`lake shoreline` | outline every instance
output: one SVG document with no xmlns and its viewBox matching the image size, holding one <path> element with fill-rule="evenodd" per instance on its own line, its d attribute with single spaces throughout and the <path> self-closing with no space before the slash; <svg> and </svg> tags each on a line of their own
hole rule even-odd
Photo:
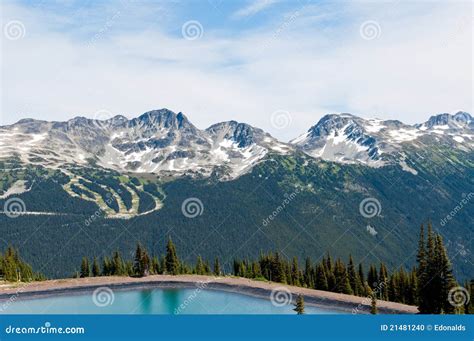
<svg viewBox="0 0 474 341">
<path fill-rule="evenodd" d="M 336 293 L 293 286 L 279 283 L 260 281 L 234 277 L 220 277 L 193 275 L 180 275 L 176 276 L 164 275 L 154 275 L 140 278 L 112 276 L 108 277 L 94 277 L 75 279 L 62 279 L 18 284 L 14 283 L 9 286 L 0 286 L 0 301 L 32 299 L 54 296 L 81 294 L 91 292 L 97 288 L 105 286 L 113 290 L 187 288 L 203 290 L 215 290 L 241 294 L 270 300 L 273 291 L 277 303 L 279 298 L 286 301 L 290 295 L 294 300 L 298 294 L 304 295 L 306 305 L 322 308 L 328 308 L 350 314 L 367 314 L 370 310 L 371 298 Z M 380 314 L 413 314 L 418 312 L 416 307 L 399 303 L 377 300 L 377 307 Z"/>
</svg>

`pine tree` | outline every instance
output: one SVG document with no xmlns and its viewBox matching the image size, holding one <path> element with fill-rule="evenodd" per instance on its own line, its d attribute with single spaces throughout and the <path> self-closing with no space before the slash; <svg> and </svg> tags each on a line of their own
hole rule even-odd
<svg viewBox="0 0 474 341">
<path fill-rule="evenodd" d="M 424 228 L 423 224 L 421 224 L 420 229 L 420 233 L 418 245 L 417 262 L 418 263 L 417 274 L 420 279 L 424 276 L 426 268 L 426 254 L 424 236 Z"/>
<path fill-rule="evenodd" d="M 6 251 L 3 257 L 0 253 L 0 274 L 5 281 L 27 282 L 33 280 L 39 280 L 43 278 L 42 274 L 37 274 L 33 273 L 32 267 L 21 259 L 19 252 L 13 248 L 14 247 L 9 246 Z"/>
<path fill-rule="evenodd" d="M 110 259 L 108 257 L 104 257 L 102 265 L 102 275 L 105 276 L 110 276 L 112 273 L 112 267 Z"/>
<path fill-rule="evenodd" d="M 417 304 L 418 290 L 418 282 L 416 268 L 414 268 L 410 273 L 409 283 L 410 283 L 406 301 L 407 304 L 411 305 L 415 305 Z"/>
<path fill-rule="evenodd" d="M 198 255 L 195 267 L 195 271 L 194 272 L 199 275 L 204 275 L 205 273 L 204 264 L 201 256 L 199 255 Z"/>
<path fill-rule="evenodd" d="M 287 279 L 287 277 L 285 269 L 282 261 L 278 252 L 276 252 L 272 262 L 272 281 L 283 283 L 286 283 Z"/>
<path fill-rule="evenodd" d="M 398 278 L 398 289 L 399 295 L 398 302 L 405 303 L 406 303 L 409 292 L 409 277 L 403 267 L 401 267 L 397 274 Z"/>
<path fill-rule="evenodd" d="M 395 273 L 390 276 L 390 278 L 388 284 L 388 300 L 392 301 L 393 302 L 399 302 L 400 299 L 399 286 L 397 275 Z"/>
<path fill-rule="evenodd" d="M 92 271 L 92 275 L 93 277 L 97 277 L 100 276 L 100 267 L 96 257 L 95 256 L 93 260 Z"/>
<path fill-rule="evenodd" d="M 349 263 L 347 268 L 347 272 L 349 281 L 352 291 L 355 295 L 360 295 L 357 275 L 352 257 L 350 254 L 349 259 Z"/>
<path fill-rule="evenodd" d="M 359 263 L 358 274 L 359 284 L 358 282 L 359 290 L 359 294 L 360 296 L 364 296 L 368 295 L 368 294 L 365 289 L 366 287 L 365 275 L 364 274 L 363 267 L 362 263 Z"/>
<path fill-rule="evenodd" d="M 305 269 L 303 278 L 305 286 L 309 288 L 313 288 L 314 286 L 314 271 L 312 267 L 311 260 L 308 256 L 305 261 Z"/>
<path fill-rule="evenodd" d="M 467 314 L 474 314 L 474 280 L 471 280 L 469 283 L 467 280 L 464 286 L 466 288 L 470 299 L 467 299 L 464 305 L 464 313 Z"/>
<path fill-rule="evenodd" d="M 449 259 L 445 247 L 444 247 L 441 235 L 438 234 L 436 237 L 436 248 L 437 272 L 437 276 L 439 279 L 438 283 L 439 287 L 439 296 L 441 299 L 440 306 L 441 304 L 441 311 L 445 313 L 455 313 L 455 307 L 449 303 L 448 296 L 451 289 L 457 285 L 455 278 L 454 278 L 450 260 Z"/>
<path fill-rule="evenodd" d="M 336 278 L 333 272 L 331 271 L 332 272 L 328 272 L 326 275 L 328 287 L 328 291 L 336 291 L 337 284 L 336 279 Z"/>
<path fill-rule="evenodd" d="M 87 258 L 88 257 L 83 257 L 82 259 L 80 275 L 81 278 L 89 277 L 90 275 L 90 271 L 89 262 Z"/>
<path fill-rule="evenodd" d="M 261 278 L 262 276 L 261 270 L 259 262 L 253 262 L 252 265 L 252 272 L 254 276 L 254 278 Z"/>
<path fill-rule="evenodd" d="M 378 313 L 377 302 L 376 295 L 373 293 L 371 293 L 371 308 L 370 313 L 372 314 L 376 314 Z"/>
<path fill-rule="evenodd" d="M 203 265 L 204 269 L 203 274 L 207 275 L 211 274 L 211 268 L 209 262 L 210 261 L 205 261 Z"/>
<path fill-rule="evenodd" d="M 304 314 L 305 305 L 304 304 L 304 298 L 302 295 L 298 295 L 296 301 L 295 307 L 293 310 L 297 312 L 298 315 Z"/>
<path fill-rule="evenodd" d="M 344 263 L 339 259 L 335 262 L 334 269 L 334 273 L 336 284 L 335 291 L 339 293 L 350 294 L 352 294 L 352 290 L 349 281 Z"/>
<path fill-rule="evenodd" d="M 157 256 L 155 256 L 152 258 L 152 262 L 151 267 L 154 274 L 162 274 L 162 270 L 160 262 Z"/>
<path fill-rule="evenodd" d="M 214 266 L 213 272 L 215 276 L 220 276 L 221 274 L 221 270 L 219 261 L 218 257 L 215 257 Z"/>
<path fill-rule="evenodd" d="M 299 277 L 299 269 L 298 262 L 296 257 L 294 257 L 293 260 L 291 268 L 291 279 L 290 284 L 297 286 L 299 286 L 301 285 Z"/>
<path fill-rule="evenodd" d="M 316 273 L 315 288 L 319 290 L 323 290 L 327 291 L 328 289 L 328 283 L 325 271 L 323 266 L 319 264 L 318 264 L 316 268 Z"/>
<path fill-rule="evenodd" d="M 378 295 L 380 299 L 384 300 L 388 300 L 388 272 L 386 267 L 382 262 L 380 265 L 378 281 L 379 285 L 379 291 Z"/>
<path fill-rule="evenodd" d="M 124 262 L 122 268 L 123 268 L 123 272 L 122 277 L 123 275 L 130 276 L 136 276 L 135 272 L 134 271 L 133 261 L 128 260 Z"/>
<path fill-rule="evenodd" d="M 176 249 L 170 237 L 167 244 L 166 251 L 166 255 L 165 259 L 166 269 L 167 274 L 177 275 L 178 274 L 179 264 L 179 260 L 176 251 Z"/>
<path fill-rule="evenodd" d="M 245 261 L 241 260 L 243 261 L 240 261 L 239 268 L 238 276 L 241 277 L 246 277 L 247 270 Z"/>
<path fill-rule="evenodd" d="M 141 276 L 145 276 L 149 275 L 150 271 L 150 266 L 151 262 L 150 258 L 146 249 L 143 249 L 142 254 L 142 256 L 140 262 Z"/>
<path fill-rule="evenodd" d="M 435 314 L 439 314 L 441 311 L 441 297 L 438 296 L 438 291 L 439 285 L 437 277 L 437 260 L 435 240 L 435 235 L 432 229 L 431 223 L 428 223 L 426 254 L 426 267 L 424 276 L 424 280 L 420 289 L 421 291 L 422 300 L 425 304 L 425 306 L 420 308 L 420 313 Z"/>
<path fill-rule="evenodd" d="M 376 266 L 371 265 L 369 268 L 369 270 L 367 278 L 367 282 L 369 286 L 372 290 L 376 288 L 378 285 L 378 278 L 377 271 L 375 267 Z"/>
<path fill-rule="evenodd" d="M 233 275 L 235 276 L 239 276 L 240 266 L 240 262 L 238 260 L 234 259 L 233 264 Z M 271 278 L 270 279 L 271 281 Z"/>
<path fill-rule="evenodd" d="M 424 228 L 423 223 L 420 227 L 420 235 L 418 245 L 417 261 L 418 265 L 417 270 L 418 285 L 417 290 L 417 300 L 418 306 L 420 313 L 427 313 L 429 310 L 429 298 L 426 292 L 425 288 L 427 284 L 427 256 L 425 243 L 424 232 Z"/>
<path fill-rule="evenodd" d="M 435 235 L 432 229 L 431 223 L 428 223 L 427 251 L 427 280 L 425 284 L 425 289 L 428 299 L 430 303 L 430 312 L 437 314 L 441 312 L 440 302 L 441 298 L 436 294 L 437 288 L 439 284 L 437 280 L 437 266 L 438 268 L 437 259 L 436 248 Z"/>
<path fill-rule="evenodd" d="M 144 270 L 142 267 L 142 261 L 143 253 L 142 248 L 140 243 L 137 243 L 136 251 L 135 254 L 135 258 L 133 266 L 133 272 L 135 276 L 140 276 L 140 277 L 144 275 Z"/>
<path fill-rule="evenodd" d="M 125 268 L 125 265 L 123 261 L 119 251 L 115 251 L 112 258 L 111 273 L 112 275 L 121 276 L 127 274 L 127 272 Z"/>
<path fill-rule="evenodd" d="M 418 262 L 417 274 L 418 300 L 418 307 L 421 314 L 429 314 L 452 313 L 456 312 L 455 307 L 449 304 L 448 297 L 449 292 L 452 287 L 456 286 L 456 282 L 453 275 L 450 261 L 443 243 L 442 238 L 439 234 L 435 234 L 432 229 L 431 223 L 429 223 L 427 236 L 426 249 L 424 247 L 424 242 L 423 229 L 421 228 L 418 254 L 417 258 Z"/>
<path fill-rule="evenodd" d="M 329 272 L 333 272 L 333 265 L 331 257 L 328 251 L 327 256 L 325 263 L 326 265 L 326 270 Z"/>
<path fill-rule="evenodd" d="M 291 271 L 291 265 L 287 262 L 284 260 L 282 260 L 282 265 L 284 270 L 285 278 L 285 283 L 290 283 L 291 285 L 291 280 L 292 276 Z"/>
</svg>

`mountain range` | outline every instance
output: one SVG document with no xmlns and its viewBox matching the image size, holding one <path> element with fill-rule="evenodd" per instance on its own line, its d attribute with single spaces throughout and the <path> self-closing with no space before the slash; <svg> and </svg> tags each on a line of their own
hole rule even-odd
<svg viewBox="0 0 474 341">
<path fill-rule="evenodd" d="M 458 275 L 465 278 L 474 276 L 471 260 L 473 215 L 471 198 L 474 194 L 474 122 L 469 113 L 438 114 L 419 124 L 409 125 L 396 120 L 365 119 L 347 113 L 326 115 L 306 132 L 287 143 L 280 141 L 258 128 L 234 121 L 217 123 L 204 130 L 197 129 L 184 114 L 162 109 L 148 112 L 132 120 L 119 115 L 103 121 L 79 117 L 64 122 L 50 122 L 28 119 L 0 128 L 0 204 L 6 214 L 0 214 L 0 243 L 17 245 L 33 265 L 40 266 L 59 254 L 63 256 L 56 267 L 43 269 L 49 276 L 59 277 L 71 274 L 84 252 L 91 256 L 99 256 L 109 248 L 128 251 L 138 239 L 151 249 L 173 234 L 179 247 L 191 257 L 199 255 L 210 257 L 253 256 L 262 251 L 280 250 L 288 257 L 317 257 L 328 250 L 336 256 L 347 257 L 350 253 L 359 262 L 383 261 L 394 267 L 413 265 L 419 223 L 430 221 L 445 238 Z M 183 213 L 182 205 L 189 198 L 198 200 L 198 214 L 191 219 Z M 20 212 L 12 219 L 8 213 L 8 205 L 13 199 L 21 199 Z M 364 213 L 362 205 L 368 198 L 375 204 L 376 214 Z M 448 215 L 452 216 L 447 225 L 440 222 Z"/>
<path fill-rule="evenodd" d="M 176 176 L 193 175 L 209 176 L 216 168 L 223 167 L 227 169 L 222 179 L 233 179 L 247 172 L 270 153 L 287 154 L 300 150 L 312 157 L 343 163 L 359 163 L 377 167 L 398 161 L 407 171 L 413 171 L 407 166 L 403 151 L 407 145 L 419 148 L 440 143 L 465 150 L 472 150 L 474 143 L 474 121 L 468 113 L 444 114 L 433 116 L 424 124 L 408 125 L 396 120 L 364 119 L 350 114 L 326 115 L 304 134 L 287 143 L 280 142 L 260 129 L 234 121 L 217 123 L 204 130 L 196 128 L 184 114 L 162 109 L 145 113 L 137 118 L 129 120 L 123 116 L 116 116 L 107 120 L 97 120 L 77 117 L 66 122 L 48 122 L 30 119 L 24 119 L 12 125 L 0 127 L 0 158 L 13 158 L 22 163 L 56 169 L 73 166 L 97 166 L 122 172 L 167 174 Z"/>
</svg>

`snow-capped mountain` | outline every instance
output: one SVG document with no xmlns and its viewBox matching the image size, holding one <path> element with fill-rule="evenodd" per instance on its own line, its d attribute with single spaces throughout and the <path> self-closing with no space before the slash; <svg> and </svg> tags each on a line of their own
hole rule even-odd
<svg viewBox="0 0 474 341">
<path fill-rule="evenodd" d="M 184 114 L 162 109 L 148 112 L 130 120 L 123 116 L 116 116 L 107 120 L 99 120 L 77 117 L 65 122 L 51 122 L 29 119 L 24 119 L 12 125 L 0 127 L 0 160 L 15 160 L 21 163 L 59 169 L 80 166 L 97 166 L 122 172 L 139 173 L 151 173 L 167 176 L 207 176 L 214 173 L 222 179 L 233 179 L 249 171 L 270 153 L 285 154 L 301 151 L 312 157 L 342 163 L 359 163 L 374 167 L 390 164 L 399 164 L 405 170 L 416 173 L 408 164 L 407 148 L 424 148 L 431 146 L 447 145 L 471 152 L 474 148 L 474 121 L 468 113 L 444 114 L 433 116 L 426 122 L 414 125 L 408 125 L 396 120 L 365 119 L 347 113 L 326 115 L 304 134 L 288 143 L 281 142 L 262 130 L 243 123 L 232 121 L 217 123 L 204 130 L 199 129 L 191 123 Z"/>
<path fill-rule="evenodd" d="M 13 125 L 0 127 L 0 159 L 14 159 L 25 164 L 39 165 L 50 168 L 66 168 L 70 166 L 78 166 L 95 165 L 123 172 L 150 173 L 177 175 L 190 174 L 209 175 L 218 167 L 223 169 L 222 178 L 234 178 L 244 173 L 269 152 L 286 153 L 293 149 L 290 145 L 282 143 L 259 129 L 234 121 L 218 123 L 205 130 L 198 129 L 181 113 L 176 114 L 166 109 L 162 109 L 149 112 L 130 120 L 122 116 L 116 116 L 107 120 L 95 120 L 82 117 L 77 117 L 66 122 L 48 122 L 29 119 L 22 120 Z"/>
<path fill-rule="evenodd" d="M 343 163 L 360 163 L 377 167 L 395 161 L 401 163 L 402 167 L 406 167 L 404 150 L 406 146 L 422 148 L 429 146 L 436 146 L 440 144 L 448 145 L 468 151 L 474 149 L 474 121 L 468 113 L 459 112 L 453 115 L 443 114 L 433 116 L 425 123 L 413 125 L 407 125 L 395 120 L 364 119 L 350 114 L 326 115 L 314 126 L 310 128 L 308 132 L 289 142 L 311 156 Z"/>
</svg>

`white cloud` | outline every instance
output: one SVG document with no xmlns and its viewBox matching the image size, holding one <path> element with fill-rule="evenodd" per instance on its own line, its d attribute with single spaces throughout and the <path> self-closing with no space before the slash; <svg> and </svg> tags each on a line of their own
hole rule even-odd
<svg viewBox="0 0 474 341">
<path fill-rule="evenodd" d="M 257 30 L 230 35 L 204 27 L 205 33 L 202 39 L 191 41 L 167 33 L 164 28 L 146 25 L 140 30 L 123 30 L 130 19 L 125 12 L 90 47 L 87 43 L 92 35 L 78 37 L 71 32 L 53 27 L 44 12 L 15 6 L 5 7 L 4 17 L 22 20 L 26 28 L 26 36 L 13 42 L 2 37 L 1 65 L 2 79 L 2 124 L 11 123 L 25 117 L 52 120 L 65 120 L 77 115 L 93 117 L 95 112 L 102 109 L 132 117 L 149 110 L 165 107 L 175 111 L 182 111 L 201 129 L 217 122 L 232 119 L 253 124 L 284 140 L 294 138 L 317 122 L 323 114 L 343 111 L 365 116 L 396 119 L 410 123 L 424 121 L 432 114 L 461 110 L 472 111 L 472 21 L 467 20 L 466 4 L 434 6 L 420 13 L 411 8 L 397 7 L 388 12 L 380 8 L 344 7 L 343 15 L 333 8 L 329 23 L 319 16 L 315 20 L 315 8 L 307 7 L 299 9 L 297 16 L 289 14 Z M 376 20 L 381 26 L 380 36 L 373 40 L 361 39 L 358 26 L 366 20 Z M 292 123 L 287 129 L 275 130 L 270 123 L 271 114 L 278 109 L 292 113 Z M 111 15 L 104 15 L 103 21 L 98 20 L 100 28 Z M 347 15 L 353 19 L 346 23 Z"/>
<path fill-rule="evenodd" d="M 235 12 L 233 15 L 234 18 L 240 18 L 245 17 L 252 16 L 278 2 L 276 1 L 278 0 L 253 0 L 246 6 Z"/>
</svg>

